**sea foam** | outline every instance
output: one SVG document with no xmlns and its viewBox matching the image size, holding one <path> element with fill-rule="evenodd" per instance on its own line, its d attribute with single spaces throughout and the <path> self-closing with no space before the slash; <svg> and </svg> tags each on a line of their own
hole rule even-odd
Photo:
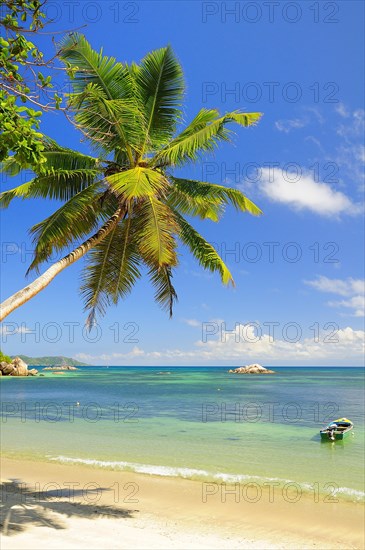
<svg viewBox="0 0 365 550">
<path fill-rule="evenodd" d="M 298 484 L 302 490 L 313 493 L 313 484 L 306 482 L 299 482 L 289 479 L 274 477 L 270 477 L 245 474 L 215 473 L 200 469 L 135 463 L 124 461 L 110 461 L 87 458 L 80 458 L 68 457 L 60 455 L 55 457 L 48 457 L 50 460 L 62 463 L 81 464 L 87 466 L 112 470 L 130 471 L 132 472 L 167 477 L 178 477 L 186 479 L 226 483 L 253 483 L 270 485 L 271 482 L 278 483 L 281 485 L 290 484 Z M 339 487 L 332 497 L 337 498 L 340 494 L 347 499 L 356 502 L 363 501 L 365 497 L 365 492 L 346 487 Z"/>
</svg>

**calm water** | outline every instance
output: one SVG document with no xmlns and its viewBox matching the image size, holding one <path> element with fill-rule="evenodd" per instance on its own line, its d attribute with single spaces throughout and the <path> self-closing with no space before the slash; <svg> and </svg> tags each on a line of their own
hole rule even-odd
<svg viewBox="0 0 365 550">
<path fill-rule="evenodd" d="M 45 377 L 16 378 L 2 377 L 0 387 L 2 406 L 1 441 L 4 456 L 79 463 L 99 468 L 118 469 L 207 480 L 268 482 L 277 481 L 283 484 L 293 481 L 309 492 L 314 484 L 324 493 L 329 492 L 328 482 L 338 487 L 337 496 L 352 500 L 364 498 L 364 370 L 354 368 L 274 368 L 279 374 L 272 376 L 236 376 L 227 374 L 227 368 L 158 368 L 86 367 L 74 372 L 56 376 L 48 372 Z M 355 423 L 355 434 L 342 442 L 320 442 L 319 429 L 330 421 L 344 415 Z"/>
</svg>

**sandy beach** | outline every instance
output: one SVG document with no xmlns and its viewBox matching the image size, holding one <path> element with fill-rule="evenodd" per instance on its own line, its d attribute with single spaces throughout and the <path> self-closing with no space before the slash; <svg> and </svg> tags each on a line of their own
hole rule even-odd
<svg viewBox="0 0 365 550">
<path fill-rule="evenodd" d="M 227 484 L 225 497 L 222 484 L 204 485 L 198 481 L 103 470 L 81 466 L 3 459 L 1 463 L 2 495 L 2 549 L 103 549 L 195 548 L 300 549 L 312 548 L 335 549 L 364 549 L 364 517 L 362 505 L 344 502 L 315 502 L 315 497 L 303 496 L 296 502 L 285 502 L 281 493 L 269 495 L 269 488 L 263 487 L 261 498 L 256 502 L 248 502 L 240 488 Z M 246 492 L 246 498 L 255 499 Z"/>
</svg>

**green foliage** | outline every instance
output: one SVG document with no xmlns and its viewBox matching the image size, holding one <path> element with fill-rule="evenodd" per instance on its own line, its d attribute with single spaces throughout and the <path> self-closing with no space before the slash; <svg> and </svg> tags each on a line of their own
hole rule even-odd
<svg viewBox="0 0 365 550">
<path fill-rule="evenodd" d="M 0 153 L 0 162 L 12 152 L 16 161 L 21 168 L 36 167 L 41 170 L 42 165 L 46 160 L 43 154 L 44 146 L 39 128 L 42 111 L 34 93 L 30 88 L 44 89 L 52 87 L 50 76 L 45 76 L 37 67 L 46 65 L 43 60 L 43 54 L 32 41 L 27 39 L 28 34 L 34 34 L 44 26 L 44 14 L 41 10 L 43 2 L 39 0 L 3 0 L 0 18 L 0 26 L 5 36 L 0 38 L 0 126 L 1 130 Z M 35 76 L 31 81 L 25 74 L 29 72 Z M 61 98 L 57 96 L 55 105 L 59 108 Z"/>
<path fill-rule="evenodd" d="M 136 166 L 136 167 L 126 171 L 117 173 L 107 177 L 107 180 L 114 192 L 119 196 L 121 196 L 128 200 L 132 200 L 138 198 L 144 198 L 153 197 L 164 189 L 167 189 L 168 182 L 164 175 L 152 169 Z"/>
<path fill-rule="evenodd" d="M 51 366 L 89 366 L 88 364 L 80 362 L 74 359 L 63 356 L 53 356 L 35 357 L 31 357 L 24 355 L 18 355 L 28 366 L 44 367 Z"/>
<path fill-rule="evenodd" d="M 5 355 L 0 349 L 0 362 L 5 362 L 10 363 L 12 360 L 9 356 Z"/>
<path fill-rule="evenodd" d="M 242 212 L 247 212 L 257 216 L 262 214 L 261 210 L 241 192 L 237 189 L 226 187 L 221 185 L 198 181 L 171 177 L 174 184 L 170 192 L 170 201 L 185 213 L 192 215 L 198 215 L 203 218 L 207 218 L 218 220 L 211 217 L 209 210 L 205 211 L 210 206 L 218 206 L 222 208 L 224 205 L 231 204 L 238 210 Z"/>
<path fill-rule="evenodd" d="M 196 117 L 185 130 L 154 156 L 154 165 L 161 166 L 171 165 L 172 166 L 178 166 L 182 165 L 188 161 L 197 161 L 200 153 L 212 152 L 220 141 L 229 141 L 232 132 L 225 126 L 230 122 L 234 122 L 242 126 L 249 126 L 254 124 L 261 118 L 261 113 L 245 113 L 233 112 L 220 117 L 218 111 L 202 109 Z"/>
<path fill-rule="evenodd" d="M 98 207 L 97 203 L 100 198 L 99 187 L 98 181 L 75 195 L 53 214 L 41 222 L 36 224 L 31 228 L 31 232 L 35 245 L 35 256 L 33 261 L 29 268 L 31 270 L 38 267 L 41 262 L 46 261 L 51 256 L 54 251 L 62 251 L 68 244 L 73 243 L 77 238 L 85 237 L 97 226 L 98 218 Z"/>
<path fill-rule="evenodd" d="M 87 326 L 93 326 L 96 312 L 104 314 L 106 307 L 112 302 L 116 304 L 118 300 L 130 293 L 134 285 L 141 275 L 140 270 L 140 257 L 138 253 L 138 244 L 134 234 L 134 218 L 130 216 L 114 228 L 112 232 L 89 253 L 89 261 L 83 272 L 83 282 L 81 290 L 85 300 L 85 306 L 89 313 L 87 321 Z"/>
<path fill-rule="evenodd" d="M 145 153 L 146 148 L 156 148 L 170 140 L 176 130 L 176 126 L 182 115 L 181 108 L 184 90 L 185 88 L 182 69 L 170 46 L 151 52 L 145 57 L 136 71 L 137 88 L 142 102 L 145 125 L 145 133 L 141 155 Z"/>
<path fill-rule="evenodd" d="M 176 214 L 180 228 L 180 237 L 183 243 L 187 246 L 203 268 L 207 269 L 213 272 L 218 271 L 224 284 L 234 284 L 233 278 L 229 270 L 212 245 L 205 240 L 182 216 L 177 213 Z"/>
<path fill-rule="evenodd" d="M 124 64 L 93 50 L 84 36 L 73 33 L 60 43 L 60 58 L 66 67 L 73 90 L 68 99 L 68 107 L 72 110 L 75 124 L 97 153 L 96 158 L 59 146 L 50 139 L 43 138 L 43 154 L 45 161 L 33 180 L 0 195 L 0 204 L 6 208 L 15 197 L 56 199 L 65 202 L 56 212 L 33 227 L 35 254 L 30 270 L 51 259 L 52 251 L 60 251 L 86 237 L 103 223 L 117 214 L 116 223 L 111 230 L 88 254 L 82 277 L 81 290 L 88 313 L 87 325 L 92 326 L 97 313 L 104 314 L 108 305 L 117 302 L 129 293 L 145 269 L 155 289 L 155 300 L 171 315 L 177 295 L 172 283 L 173 271 L 179 264 L 177 250 L 179 241 L 187 247 L 203 268 L 218 273 L 224 284 L 234 284 L 231 273 L 215 249 L 191 225 L 184 217 L 189 216 L 218 221 L 229 204 L 239 211 L 258 216 L 262 211 L 239 190 L 211 183 L 173 177 L 173 167 L 196 161 L 202 156 L 212 151 L 222 141 L 231 140 L 233 134 L 229 126 L 233 124 L 243 127 L 254 126 L 262 114 L 236 111 L 222 115 L 216 110 L 202 109 L 186 128 L 177 134 L 177 125 L 181 120 L 184 85 L 182 68 L 169 46 L 149 53 L 140 64 Z M 2 162 L 2 170 L 14 175 L 20 169 L 14 156 Z"/>
<path fill-rule="evenodd" d="M 164 267 L 158 271 L 151 269 L 149 273 L 150 278 L 155 288 L 155 300 L 164 310 L 168 312 L 171 318 L 173 314 L 173 308 L 174 304 L 177 300 L 177 294 L 172 284 L 172 271 L 170 267 Z"/>
</svg>

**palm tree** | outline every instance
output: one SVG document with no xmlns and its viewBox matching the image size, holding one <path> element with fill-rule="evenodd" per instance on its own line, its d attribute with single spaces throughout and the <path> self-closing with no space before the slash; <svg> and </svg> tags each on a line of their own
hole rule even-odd
<svg viewBox="0 0 365 550">
<path fill-rule="evenodd" d="M 61 41 L 59 55 L 68 72 L 73 91 L 69 96 L 69 106 L 74 114 L 73 122 L 92 146 L 96 156 L 89 156 L 59 145 L 51 139 L 44 137 L 46 163 L 32 180 L 0 195 L 1 206 L 7 207 L 13 198 L 41 198 L 62 200 L 64 204 L 50 216 L 30 229 L 34 239 L 34 257 L 28 271 L 36 270 L 56 252 L 60 252 L 71 245 L 76 246 L 72 251 L 49 267 L 43 274 L 1 304 L 1 320 L 41 291 L 64 269 L 87 254 L 87 264 L 83 270 L 81 290 L 88 313 L 87 323 L 90 327 L 94 323 L 96 311 L 103 314 L 110 302 L 116 303 L 130 292 L 145 266 L 154 286 L 156 301 L 171 314 L 177 295 L 172 283 L 173 271 L 178 264 L 177 246 L 178 240 L 188 247 L 203 268 L 218 272 L 224 284 L 233 283 L 231 273 L 216 251 L 187 221 L 186 215 L 217 221 L 228 203 L 239 210 L 258 216 L 262 211 L 237 189 L 173 176 L 173 169 L 198 160 L 202 154 L 212 151 L 219 142 L 230 140 L 231 132 L 227 127 L 231 122 L 246 127 L 256 123 L 262 114 L 236 111 L 221 115 L 214 109 L 202 109 L 184 130 L 177 134 L 177 128 L 182 119 L 184 84 L 182 69 L 170 46 L 149 53 L 139 64 L 124 64 L 93 50 L 83 35 L 73 34 Z M 2 164 L 2 170 L 12 176 L 20 170 L 11 156 Z"/>
</svg>

